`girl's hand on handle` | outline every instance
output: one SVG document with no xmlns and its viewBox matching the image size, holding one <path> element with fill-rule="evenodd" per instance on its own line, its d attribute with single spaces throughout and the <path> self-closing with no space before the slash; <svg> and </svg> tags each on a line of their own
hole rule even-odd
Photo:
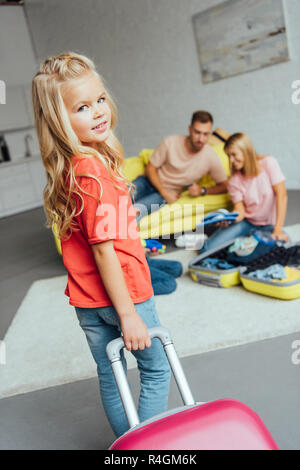
<svg viewBox="0 0 300 470">
<path fill-rule="evenodd" d="M 136 312 L 132 313 L 133 312 L 120 316 L 121 328 L 126 349 L 129 351 L 134 350 L 142 350 L 146 347 L 151 347 L 151 340 L 146 326 L 139 316 Z"/>
</svg>

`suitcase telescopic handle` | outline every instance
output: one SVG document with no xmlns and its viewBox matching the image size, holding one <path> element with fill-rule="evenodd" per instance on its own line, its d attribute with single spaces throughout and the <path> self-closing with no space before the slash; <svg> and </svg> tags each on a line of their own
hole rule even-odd
<svg viewBox="0 0 300 470">
<path fill-rule="evenodd" d="M 121 349 L 125 347 L 124 341 L 122 337 L 121 337 L 109 342 L 105 350 L 110 361 L 113 372 L 130 428 L 140 423 L 139 419 L 127 379 L 127 378 L 122 365 L 120 354 Z M 161 326 L 150 328 L 148 331 L 150 338 L 159 338 L 163 346 L 172 371 L 177 385 L 183 401 L 185 405 L 194 405 L 195 401 L 193 397 L 188 383 L 173 344 L 170 334 L 167 328 Z"/>
</svg>

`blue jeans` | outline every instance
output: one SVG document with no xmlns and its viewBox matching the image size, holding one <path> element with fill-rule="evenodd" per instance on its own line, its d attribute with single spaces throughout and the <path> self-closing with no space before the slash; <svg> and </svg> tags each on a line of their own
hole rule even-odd
<svg viewBox="0 0 300 470">
<path fill-rule="evenodd" d="M 154 295 L 168 294 L 176 290 L 177 284 L 174 278 L 181 276 L 182 272 L 182 266 L 180 262 L 171 260 L 159 259 L 155 259 L 147 257 L 148 266 L 150 270 L 152 287 L 153 287 Z"/>
<path fill-rule="evenodd" d="M 210 237 L 205 242 L 203 247 L 200 251 L 201 254 L 209 250 L 214 249 L 231 240 L 240 237 L 247 236 L 253 234 L 257 230 L 267 231 L 271 232 L 275 229 L 273 225 L 265 225 L 263 226 L 255 225 L 251 223 L 245 219 L 241 220 L 243 221 L 237 223 L 233 223 L 225 228 L 220 228 Z"/>
<path fill-rule="evenodd" d="M 132 199 L 133 204 L 136 208 L 140 209 L 140 213 L 137 217 L 138 223 L 143 217 L 160 208 L 159 206 L 165 205 L 165 200 L 161 195 L 151 183 L 146 176 L 141 175 L 132 182 L 136 187 L 136 191 Z"/>
<path fill-rule="evenodd" d="M 100 393 L 104 409 L 107 417 L 116 436 L 122 435 L 129 427 L 112 371 L 110 363 L 106 353 L 106 345 L 112 340 L 119 337 L 121 333 L 119 317 L 113 305 L 108 307 L 88 308 L 74 307 L 81 327 L 85 333 L 90 350 L 97 365 L 97 370 L 99 381 Z M 154 338 L 150 347 L 143 350 L 131 351 L 136 358 L 140 375 L 141 387 L 138 410 L 140 422 L 167 410 L 170 378 L 170 368 L 162 345 L 159 339 Z M 144 302 L 135 304 L 136 311 L 148 328 L 160 325 L 155 307 L 154 296 Z M 126 360 L 122 349 L 121 356 L 124 369 L 127 373 Z"/>
</svg>

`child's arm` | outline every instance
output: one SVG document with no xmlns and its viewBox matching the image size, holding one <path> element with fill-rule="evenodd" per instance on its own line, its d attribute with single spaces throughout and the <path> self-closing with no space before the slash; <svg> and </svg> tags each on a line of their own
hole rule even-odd
<svg viewBox="0 0 300 470">
<path fill-rule="evenodd" d="M 128 291 L 121 266 L 117 255 L 114 248 L 112 239 L 98 244 L 91 245 L 95 260 L 108 295 L 120 318 L 121 328 L 123 334 L 125 345 L 127 350 L 132 350 L 143 349 L 146 347 L 150 347 L 151 343 L 147 328 L 137 313 Z"/>
</svg>

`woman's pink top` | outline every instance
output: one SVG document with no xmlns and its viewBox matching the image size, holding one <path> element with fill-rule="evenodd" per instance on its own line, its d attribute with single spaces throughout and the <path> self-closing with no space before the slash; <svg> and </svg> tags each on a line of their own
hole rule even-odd
<svg viewBox="0 0 300 470">
<path fill-rule="evenodd" d="M 234 203 L 243 202 L 245 209 L 245 218 L 251 223 L 255 225 L 276 225 L 276 196 L 272 187 L 286 180 L 276 159 L 272 156 L 267 156 L 260 160 L 261 172 L 255 177 L 245 177 L 241 172 L 237 172 L 229 179 L 228 190 L 233 202 Z"/>
</svg>

